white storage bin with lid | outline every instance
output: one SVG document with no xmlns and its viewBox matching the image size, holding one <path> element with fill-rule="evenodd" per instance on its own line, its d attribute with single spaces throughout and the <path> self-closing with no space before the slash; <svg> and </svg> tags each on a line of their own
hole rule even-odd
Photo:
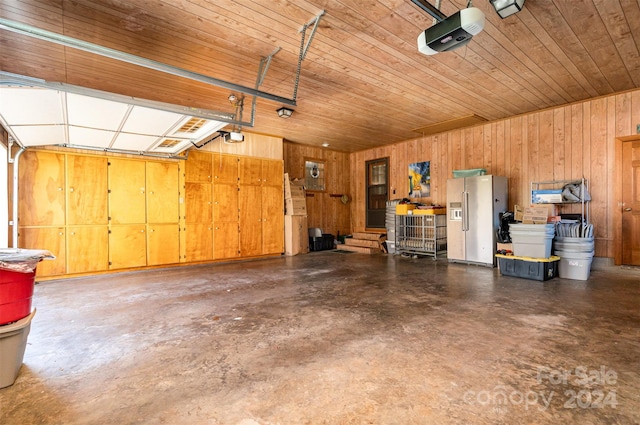
<svg viewBox="0 0 640 425">
<path fill-rule="evenodd" d="M 555 228 L 553 224 L 528 224 L 510 223 L 509 230 L 512 242 L 514 255 L 517 256 L 537 258 L 549 258 L 551 255 L 552 243 L 555 232 Z"/>
</svg>

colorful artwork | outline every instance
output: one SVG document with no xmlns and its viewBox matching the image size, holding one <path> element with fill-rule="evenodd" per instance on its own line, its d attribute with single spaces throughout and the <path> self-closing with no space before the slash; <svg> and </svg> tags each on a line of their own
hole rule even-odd
<svg viewBox="0 0 640 425">
<path fill-rule="evenodd" d="M 409 198 L 423 198 L 430 197 L 430 160 L 425 162 L 414 163 L 409 165 Z"/>
</svg>

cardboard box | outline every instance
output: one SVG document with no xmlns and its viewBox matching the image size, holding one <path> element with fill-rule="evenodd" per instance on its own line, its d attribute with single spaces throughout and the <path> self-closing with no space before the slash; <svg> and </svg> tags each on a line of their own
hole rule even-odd
<svg viewBox="0 0 640 425">
<path fill-rule="evenodd" d="M 497 251 L 505 250 L 508 251 L 512 251 L 513 253 L 513 244 L 511 243 L 497 243 Z"/>
<path fill-rule="evenodd" d="M 285 218 L 285 255 L 292 256 L 300 254 L 305 254 L 309 252 L 309 242 L 307 224 L 307 216 L 297 215 L 287 215 Z"/>
<path fill-rule="evenodd" d="M 286 185 L 288 186 L 285 186 L 285 196 L 284 194 L 285 199 L 303 198 L 307 197 L 306 196 L 305 190 L 303 186 L 290 185 Z"/>
<path fill-rule="evenodd" d="M 533 204 L 535 205 L 531 205 L 531 207 L 537 209 L 535 210 L 541 214 L 539 215 L 542 215 L 542 211 L 546 211 L 545 212 L 544 214 L 548 217 L 557 216 L 558 214 L 558 207 L 554 204 L 542 204 L 544 205 L 537 204 Z"/>
<path fill-rule="evenodd" d="M 517 221 L 522 221 L 523 219 L 524 213 L 524 209 L 522 206 L 516 205 L 514 207 L 514 219 Z"/>
<path fill-rule="evenodd" d="M 525 208 L 522 220 L 521 220 L 523 224 L 546 224 L 548 216 L 548 210 L 545 205 L 541 207 L 529 207 Z"/>
<path fill-rule="evenodd" d="M 304 180 L 298 179 L 290 180 L 288 173 L 284 173 L 284 195 L 285 199 L 300 198 L 304 198 L 306 195 L 304 185 Z"/>
<path fill-rule="evenodd" d="M 294 215 L 305 216 L 307 215 L 306 198 L 291 198 L 289 199 L 285 199 L 285 215 Z"/>
</svg>

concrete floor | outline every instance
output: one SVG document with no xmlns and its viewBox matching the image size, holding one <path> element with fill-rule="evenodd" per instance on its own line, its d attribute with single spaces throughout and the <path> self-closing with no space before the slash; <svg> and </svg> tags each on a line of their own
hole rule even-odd
<svg viewBox="0 0 640 425">
<path fill-rule="evenodd" d="M 20 375 L 13 386 L 0 390 L 0 424 L 56 424 L 450 424 L 640 424 L 640 271 L 593 271 L 588 282 L 558 279 L 542 282 L 500 276 L 497 269 L 383 255 L 348 254 L 326 251 L 301 256 L 228 264 L 187 267 L 38 283 L 33 302 L 37 309 Z"/>
</svg>

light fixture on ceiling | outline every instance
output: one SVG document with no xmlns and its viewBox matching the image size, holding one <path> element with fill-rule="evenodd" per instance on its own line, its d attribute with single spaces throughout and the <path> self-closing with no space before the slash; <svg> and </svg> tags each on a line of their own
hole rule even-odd
<svg viewBox="0 0 640 425">
<path fill-rule="evenodd" d="M 324 142 L 326 143 L 322 143 L 322 146 L 325 147 L 329 147 L 330 145 L 331 144 Z"/>
<path fill-rule="evenodd" d="M 283 118 L 287 118 L 291 117 L 294 110 L 287 108 L 283 106 L 275 111 L 277 112 L 279 117 Z"/>
<path fill-rule="evenodd" d="M 525 0 L 490 0 L 492 5 L 498 14 L 502 19 L 506 18 L 522 10 Z"/>
</svg>

